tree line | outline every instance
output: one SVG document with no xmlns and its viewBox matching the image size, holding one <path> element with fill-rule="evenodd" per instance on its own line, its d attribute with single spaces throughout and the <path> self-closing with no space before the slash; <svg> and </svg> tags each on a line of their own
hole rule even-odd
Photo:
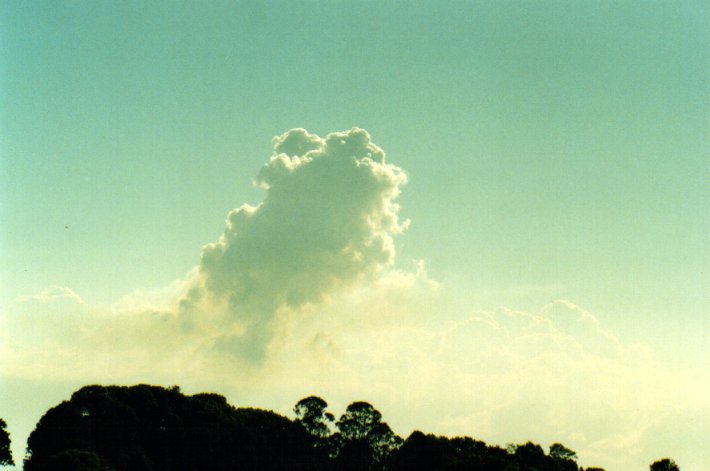
<svg viewBox="0 0 710 471">
<path fill-rule="evenodd" d="M 92 386 L 82 387 L 65 401 L 45 413 L 28 439 L 24 471 L 128 471 L 191 470 L 238 471 L 244 470 L 337 471 L 605 471 L 601 468 L 589 467 L 585 470 L 577 465 L 575 452 L 559 443 L 552 444 L 547 452 L 539 445 L 531 442 L 498 447 L 467 437 L 446 437 L 415 431 L 405 439 L 398 436 L 383 419 L 382 414 L 367 402 L 352 402 L 338 420 L 327 409 L 327 402 L 316 395 L 302 399 L 294 406 L 295 420 L 261 409 L 232 407 L 222 395 L 205 393 L 188 396 L 181 393 L 178 387 L 167 388 L 146 385 L 126 386 Z M 5 422 L 0 419 L 0 465 L 13 465 Z M 679 471 L 674 461 L 666 458 L 652 463 L 650 471 Z"/>
</svg>

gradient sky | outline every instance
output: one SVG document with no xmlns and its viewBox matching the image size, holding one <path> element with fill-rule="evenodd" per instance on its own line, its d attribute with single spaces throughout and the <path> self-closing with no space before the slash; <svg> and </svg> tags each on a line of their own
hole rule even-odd
<svg viewBox="0 0 710 471">
<path fill-rule="evenodd" d="M 67 287 L 88 305 L 109 309 L 130 293 L 145 295 L 183 279 L 200 261 L 201 247 L 219 239 L 227 212 L 243 203 L 259 204 L 265 192 L 251 183 L 271 154 L 271 139 L 295 127 L 320 135 L 361 127 L 409 177 L 398 200 L 400 218 L 412 220 L 405 233 L 396 237 L 396 268 L 408 273 L 422 259 L 428 281 L 439 284 L 432 315 L 416 326 L 462 322 L 474 311 L 512 310 L 539 314 L 551 301 L 567 300 L 589 312 L 624 345 L 643 344 L 651 354 L 657 372 L 683 371 L 707 392 L 710 196 L 707 183 L 710 152 L 710 13 L 703 1 L 357 2 L 2 2 L 0 9 L 0 317 L 18 316 L 17 304 L 53 286 Z M 7 363 L 0 371 L 0 415 L 26 435 L 46 407 L 68 396 L 75 385 L 99 381 L 88 377 L 21 378 Z M 278 408 L 296 402 L 304 385 L 281 389 L 260 406 Z M 684 471 L 709 464 L 698 450 L 679 450 L 675 456 Z M 708 430 L 708 400 L 687 400 L 704 413 L 686 431 Z M 432 416 L 405 425 L 447 432 Z M 37 393 L 36 409 L 20 411 L 17 399 Z M 611 462 L 588 462 L 615 471 L 646 468 Z M 492 424 L 489 436 L 536 440 L 535 435 L 517 437 Z M 254 398 L 214 387 L 237 405 Z M 140 380 L 157 383 L 172 377 L 147 375 Z"/>
</svg>

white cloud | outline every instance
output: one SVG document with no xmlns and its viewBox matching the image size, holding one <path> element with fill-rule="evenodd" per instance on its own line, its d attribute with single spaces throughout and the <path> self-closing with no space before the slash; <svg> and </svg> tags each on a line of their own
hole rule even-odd
<svg viewBox="0 0 710 471">
<path fill-rule="evenodd" d="M 216 342 L 215 347 L 232 351 L 241 356 L 260 361 L 272 335 L 272 318 L 282 308 L 298 309 L 308 304 L 319 304 L 331 294 L 393 266 L 395 254 L 393 237 L 403 231 L 406 224 L 399 221 L 396 198 L 407 178 L 402 170 L 385 162 L 384 152 L 371 142 L 367 131 L 355 128 L 347 132 L 333 133 L 322 139 L 301 129 L 295 129 L 274 139 L 274 154 L 255 179 L 255 184 L 266 190 L 266 197 L 258 207 L 243 205 L 228 214 L 226 228 L 219 241 L 203 248 L 198 283 L 182 304 L 188 309 L 198 303 L 219 304 L 233 321 L 241 325 L 241 332 L 225 335 Z"/>
</svg>

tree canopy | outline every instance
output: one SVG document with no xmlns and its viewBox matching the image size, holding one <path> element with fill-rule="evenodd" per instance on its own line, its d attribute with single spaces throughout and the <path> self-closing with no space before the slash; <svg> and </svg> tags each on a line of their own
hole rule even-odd
<svg viewBox="0 0 710 471">
<path fill-rule="evenodd" d="M 577 458 L 576 452 L 569 449 L 563 445 L 559 443 L 555 443 L 550 446 L 550 450 L 549 455 L 554 458 L 560 460 L 576 460 Z"/>
<path fill-rule="evenodd" d="M 0 417 L 0 466 L 13 466 L 14 464 L 11 451 L 11 442 L 9 434 L 6 429 L 7 425 L 5 421 Z"/>
<path fill-rule="evenodd" d="M 402 443 L 402 439 L 393 432 L 387 423 L 382 421 L 382 414 L 367 402 L 358 401 L 349 405 L 344 413 L 336 423 L 339 432 L 333 438 L 337 467 L 344 469 L 374 469 L 383 468 L 385 461 Z"/>
<path fill-rule="evenodd" d="M 296 415 L 296 422 L 302 425 L 310 434 L 320 438 L 324 438 L 330 434 L 329 424 L 334 421 L 334 416 L 330 413 L 326 411 L 328 405 L 322 398 L 315 396 L 310 396 L 299 401 L 294 408 L 294 412 Z"/>
<path fill-rule="evenodd" d="M 179 390 L 143 385 L 130 387 L 108 386 L 87 386 L 74 393 L 70 399 L 49 410 L 41 419 L 28 440 L 28 456 L 25 463 L 25 471 L 60 469 L 63 465 L 69 469 L 110 469 L 115 471 L 192 470 L 275 470 L 288 469 L 301 470 L 320 469 L 319 457 L 313 449 L 311 436 L 301 427 L 287 418 L 269 411 L 246 408 L 237 409 L 229 405 L 224 397 L 214 394 L 182 395 Z"/>
<path fill-rule="evenodd" d="M 679 468 L 675 462 L 671 459 L 668 458 L 664 458 L 654 462 L 650 466 L 650 471 L 679 471 Z"/>
<path fill-rule="evenodd" d="M 293 409 L 295 420 L 265 410 L 232 407 L 223 396 L 209 393 L 185 395 L 176 387 L 138 386 L 87 386 L 75 392 L 70 399 L 48 410 L 28 439 L 24 470 L 29 471 L 152 471 L 162 470 L 193 471 L 208 469 L 216 471 L 264 470 L 271 471 L 581 471 L 576 462 L 577 453 L 559 443 L 550 444 L 549 453 L 532 441 L 503 448 L 468 437 L 443 437 L 416 431 L 404 440 L 395 433 L 372 404 L 361 401 L 351 403 L 337 421 L 329 411 L 327 402 L 318 396 L 309 396 L 297 402 Z M 0 458 L 7 456 L 2 464 L 10 463 L 9 442 L 4 421 L 0 421 Z M 663 459 L 651 465 L 651 471 L 679 471 L 673 460 Z"/>
</svg>

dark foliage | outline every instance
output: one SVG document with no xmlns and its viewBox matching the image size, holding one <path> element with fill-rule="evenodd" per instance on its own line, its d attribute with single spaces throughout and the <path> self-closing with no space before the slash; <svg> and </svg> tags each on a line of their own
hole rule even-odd
<svg viewBox="0 0 710 471">
<path fill-rule="evenodd" d="M 14 463 L 10 447 L 11 441 L 8 433 L 6 429 L 7 425 L 5 421 L 0 418 L 0 466 L 10 466 L 14 465 Z"/>
<path fill-rule="evenodd" d="M 385 469 L 385 463 L 395 450 L 401 445 L 402 441 L 390 428 L 388 424 L 382 421 L 382 415 L 370 403 L 359 401 L 349 405 L 344 413 L 336 424 L 339 432 L 332 437 L 332 450 L 335 450 L 335 464 L 337 469 L 350 470 L 368 470 Z"/>
<path fill-rule="evenodd" d="M 296 422 L 300 424 L 312 435 L 320 439 L 327 437 L 330 433 L 329 423 L 334 422 L 334 416 L 326 411 L 328 405 L 322 398 L 315 396 L 310 396 L 299 401 L 294 408 L 294 412 L 296 415 Z"/>
<path fill-rule="evenodd" d="M 25 463 L 25 470 L 81 469 L 64 463 L 78 462 L 85 469 L 111 469 L 117 471 L 189 470 L 284 470 L 316 470 L 325 467 L 325 459 L 316 453 L 310 435 L 290 420 L 274 413 L 256 409 L 235 409 L 227 403 L 224 397 L 214 394 L 182 395 L 178 389 L 141 385 L 133 387 L 103 386 L 88 386 L 76 392 L 71 399 L 49 410 L 40 421 L 28 440 L 28 457 Z"/>
<path fill-rule="evenodd" d="M 576 460 L 577 456 L 575 452 L 571 450 L 559 443 L 551 444 L 549 455 L 555 462 L 560 471 L 577 471 Z"/>
<path fill-rule="evenodd" d="M 484 442 L 465 437 L 448 438 L 425 434 L 415 430 L 393 456 L 390 468 L 393 471 L 555 471 L 578 470 L 576 463 L 572 458 L 577 456 L 572 451 L 565 448 L 568 452 L 563 457 L 559 455 L 547 455 L 539 445 L 530 442 L 520 445 L 510 445 L 507 450 L 496 446 L 487 446 Z"/>
<path fill-rule="evenodd" d="M 50 471 L 113 471 L 113 469 L 105 465 L 96 453 L 79 450 L 72 449 L 62 451 L 54 455 L 36 469 Z"/>
<path fill-rule="evenodd" d="M 677 465 L 673 460 L 668 458 L 664 458 L 655 462 L 650 465 L 650 471 L 679 471 L 679 467 Z"/>
<path fill-rule="evenodd" d="M 224 397 L 214 394 L 183 395 L 178 387 L 165 388 L 143 385 L 130 387 L 108 386 L 87 386 L 73 394 L 70 399 L 49 410 L 41 419 L 28 440 L 28 456 L 25 461 L 25 471 L 133 471 L 190 470 L 337 471 L 578 471 L 575 452 L 558 443 L 552 444 L 548 455 L 539 445 L 530 442 L 501 448 L 467 437 L 448 438 L 415 431 L 404 441 L 382 419 L 382 414 L 367 402 L 353 402 L 335 424 L 335 433 L 330 429 L 335 417 L 327 411 L 327 402 L 316 396 L 307 397 L 296 404 L 294 421 L 269 411 L 230 406 Z M 679 471 L 672 460 L 665 459 L 653 464 L 650 471 Z M 602 468 L 586 468 L 591 471 Z"/>
<path fill-rule="evenodd" d="M 489 449 L 484 442 L 474 440 L 468 437 L 456 438 L 438 437 L 430 434 L 426 435 L 419 431 L 415 431 L 407 439 L 393 458 L 391 468 L 393 470 L 408 470 L 415 471 L 438 470 L 493 469 L 504 469 L 494 465 L 503 464 L 508 458 L 504 450 L 497 453 L 493 451 L 489 454 Z"/>
</svg>

